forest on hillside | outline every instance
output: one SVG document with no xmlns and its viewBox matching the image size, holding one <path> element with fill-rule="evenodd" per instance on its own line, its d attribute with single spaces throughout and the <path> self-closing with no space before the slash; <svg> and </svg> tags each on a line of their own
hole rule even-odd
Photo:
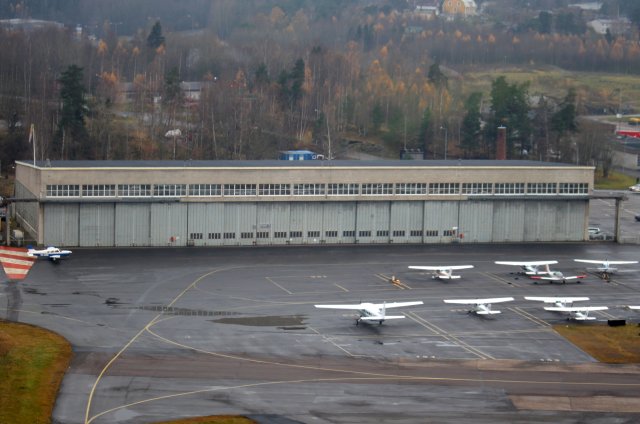
<svg viewBox="0 0 640 424">
<path fill-rule="evenodd" d="M 442 158 L 446 147 L 450 157 L 492 157 L 497 125 L 507 125 L 511 157 L 590 163 L 607 161 L 593 134 L 603 129 L 580 131 L 578 116 L 615 105 L 616 92 L 588 93 L 567 81 L 549 93 L 530 93 L 528 84 L 508 81 L 497 72 L 489 90 L 476 92 L 468 72 L 508 67 L 557 68 L 583 72 L 604 72 L 624 75 L 640 73 L 640 53 L 633 1 L 609 0 L 594 14 L 568 7 L 568 0 L 500 0 L 480 3 L 480 14 L 467 18 L 424 15 L 415 11 L 416 1 L 304 0 L 139 0 L 132 2 L 117 0 L 18 1 L 0 0 L 0 16 L 7 19 L 40 19 L 61 22 L 66 26 L 2 26 L 0 39 L 0 119 L 6 122 L 6 131 L 0 131 L 1 159 L 4 163 L 30 156 L 29 130 L 33 124 L 39 159 L 252 159 L 275 158 L 278 150 L 304 147 L 335 158 L 347 144 L 361 144 L 378 156 L 396 155 L 400 149 L 424 149 L 426 158 Z M 624 11 L 633 21 L 622 34 L 598 34 L 585 28 L 588 18 L 609 16 L 614 9 Z M 198 99 L 185 96 L 183 82 L 196 83 Z M 166 137 L 169 131 L 180 129 L 180 136 Z"/>
</svg>

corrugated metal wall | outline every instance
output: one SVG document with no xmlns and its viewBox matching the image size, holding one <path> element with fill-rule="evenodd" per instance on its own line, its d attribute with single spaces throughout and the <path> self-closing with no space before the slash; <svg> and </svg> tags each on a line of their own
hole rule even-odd
<svg viewBox="0 0 640 424">
<path fill-rule="evenodd" d="M 582 240 L 588 205 L 587 200 L 501 200 L 365 202 L 301 202 L 173 203 L 94 203 L 44 204 L 44 243 L 65 246 L 150 246 L 288 244 L 339 243 L 448 243 L 458 240 L 464 242 L 578 241 Z"/>
<path fill-rule="evenodd" d="M 72 203 L 70 204 L 45 204 L 44 211 L 44 240 L 46 245 L 67 246 L 79 246 L 79 203 Z"/>
<path fill-rule="evenodd" d="M 116 204 L 115 211 L 115 245 L 119 247 L 130 246 L 150 246 L 150 237 L 151 215 L 149 203 L 137 204 L 128 204 Z"/>
<path fill-rule="evenodd" d="M 104 204 L 80 204 L 79 227 L 79 240 L 80 246 L 98 247 L 101 246 L 114 246 L 115 240 L 114 226 L 115 222 L 115 205 L 111 203 Z"/>
</svg>

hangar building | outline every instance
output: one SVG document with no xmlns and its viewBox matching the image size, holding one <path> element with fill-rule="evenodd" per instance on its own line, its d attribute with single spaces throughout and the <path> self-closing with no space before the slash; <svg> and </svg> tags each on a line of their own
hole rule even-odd
<svg viewBox="0 0 640 424">
<path fill-rule="evenodd" d="M 18 222 L 39 244 L 62 246 L 198 246 L 361 243 L 542 242 L 587 240 L 589 196 L 593 188 L 594 167 L 527 161 L 463 160 L 435 161 L 424 160 L 333 161 L 72 161 L 16 162 L 15 212 Z"/>
</svg>

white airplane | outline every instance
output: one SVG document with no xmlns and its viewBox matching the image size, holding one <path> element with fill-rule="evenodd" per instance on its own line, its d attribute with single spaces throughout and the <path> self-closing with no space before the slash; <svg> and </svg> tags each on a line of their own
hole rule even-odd
<svg viewBox="0 0 640 424">
<path fill-rule="evenodd" d="M 435 279 L 449 280 L 454 279 L 459 279 L 462 277 L 459 275 L 454 275 L 452 274 L 454 270 L 470 269 L 475 267 L 472 265 L 453 265 L 451 266 L 410 266 L 407 268 L 412 269 L 430 271 L 432 271 L 432 278 Z"/>
<path fill-rule="evenodd" d="M 39 250 L 29 247 L 27 252 L 28 256 L 35 257 L 42 257 L 47 258 L 54 262 L 62 258 L 68 257 L 73 251 L 67 250 L 62 250 L 56 247 L 50 246 L 49 247 Z"/>
<path fill-rule="evenodd" d="M 515 299 L 512 297 L 506 297 L 502 298 L 496 298 L 474 299 L 462 299 L 442 300 L 446 303 L 450 304 L 454 304 L 473 305 L 468 311 L 470 313 L 475 313 L 479 315 L 487 315 L 498 314 L 502 312 L 500 311 L 491 309 L 492 304 L 512 301 Z"/>
<path fill-rule="evenodd" d="M 548 261 L 495 261 L 495 263 L 500 265 L 504 265 L 521 266 L 521 274 L 528 275 L 542 275 L 551 273 L 549 266 L 550 265 L 559 263 L 553 259 Z"/>
<path fill-rule="evenodd" d="M 629 309 L 634 310 L 640 310 L 640 306 L 632 306 L 630 305 L 626 307 Z"/>
<path fill-rule="evenodd" d="M 597 311 L 606 310 L 609 308 L 605 306 L 594 306 L 568 307 L 566 306 L 562 307 L 554 306 L 552 307 L 544 307 L 544 309 L 548 311 L 563 312 L 568 312 L 570 316 L 566 319 L 571 319 L 583 321 L 586 320 L 594 320 L 597 318 L 589 316 L 589 311 Z"/>
<path fill-rule="evenodd" d="M 422 305 L 423 301 L 410 301 L 410 302 L 372 303 L 348 304 L 324 305 L 313 305 L 317 308 L 353 310 L 357 311 L 359 315 L 356 321 L 356 325 L 358 325 L 360 321 L 371 322 L 377 321 L 380 325 L 386 320 L 391 319 L 402 319 L 406 317 L 403 315 L 386 315 L 386 309 L 388 309 L 409 306 Z"/>
<path fill-rule="evenodd" d="M 573 305 L 573 302 L 582 301 L 587 301 L 590 299 L 587 297 L 525 297 L 525 300 L 537 301 L 541 301 L 545 303 L 551 303 L 555 305 L 553 306 L 560 307 L 569 307 Z"/>
<path fill-rule="evenodd" d="M 611 274 L 617 272 L 618 270 L 617 268 L 612 266 L 613 265 L 638 264 L 638 261 L 620 261 L 598 260 L 578 259 L 574 259 L 574 261 L 584 263 L 595 264 L 600 265 L 594 268 L 587 268 L 590 269 L 594 269 L 600 274 L 601 278 L 605 280 L 609 280 Z"/>
</svg>

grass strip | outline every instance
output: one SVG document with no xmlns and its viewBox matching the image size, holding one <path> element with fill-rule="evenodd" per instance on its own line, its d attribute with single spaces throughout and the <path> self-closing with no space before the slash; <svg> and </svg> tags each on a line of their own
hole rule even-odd
<svg viewBox="0 0 640 424">
<path fill-rule="evenodd" d="M 32 424 L 49 423 L 59 388 L 72 356 L 71 345 L 59 335 L 34 326 L 0 320 L 0 424 Z"/>
<path fill-rule="evenodd" d="M 607 325 L 597 324 L 598 325 L 580 324 L 557 325 L 553 328 L 565 338 L 599 361 L 605 363 L 617 364 L 640 363 L 640 325 L 634 323 L 625 326 L 611 327 Z"/>
</svg>

